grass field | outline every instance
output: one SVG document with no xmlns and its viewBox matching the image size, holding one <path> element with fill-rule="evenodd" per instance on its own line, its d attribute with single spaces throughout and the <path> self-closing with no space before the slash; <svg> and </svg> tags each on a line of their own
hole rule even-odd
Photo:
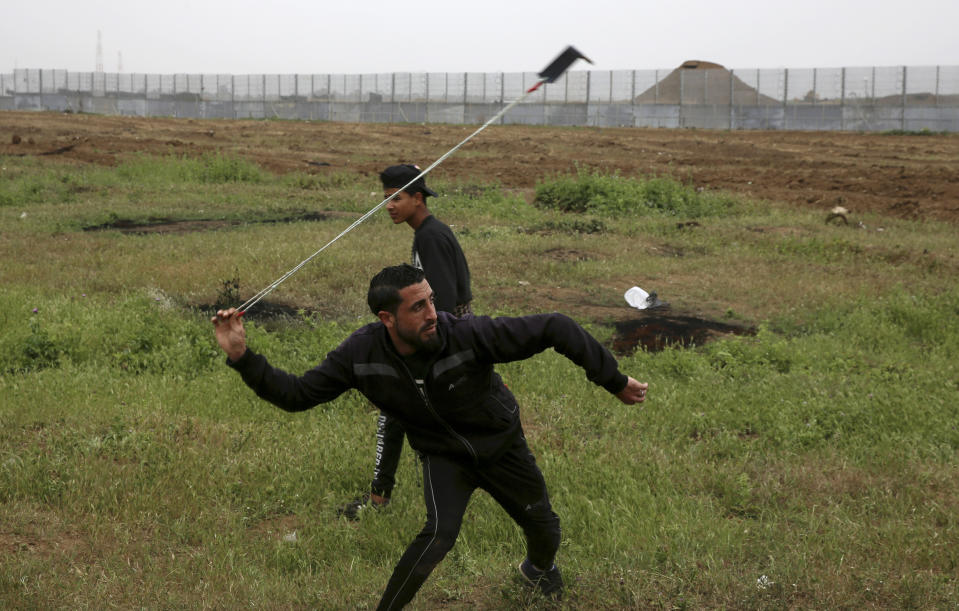
<svg viewBox="0 0 959 611">
<path fill-rule="evenodd" d="M 611 342 L 614 322 L 643 317 L 621 298 L 634 283 L 659 293 L 675 311 L 756 328 L 756 332 L 691 347 L 620 354 L 623 371 L 651 385 L 643 408 L 625 407 L 552 351 L 500 369 L 521 404 L 526 435 L 546 477 L 565 535 L 558 559 L 570 586 L 561 608 L 940 609 L 959 607 L 959 246 L 955 224 L 862 214 L 850 225 L 825 224 L 817 212 L 660 178 L 583 171 L 541 180 L 534 204 L 494 182 L 440 177 L 430 184 L 443 195 L 432 209 L 455 230 L 471 264 L 478 314 L 519 314 L 559 309 L 573 316 L 604 342 Z M 419 529 L 424 515 L 417 462 L 406 448 L 392 505 L 353 524 L 335 516 L 335 508 L 366 487 L 372 470 L 375 412 L 353 393 L 303 414 L 288 415 L 257 399 L 223 363 L 208 318 L 214 304 L 235 305 L 286 272 L 382 199 L 375 176 L 273 172 L 236 156 L 217 154 L 188 156 L 128 154 L 115 166 L 76 165 L 54 158 L 0 156 L 0 547 L 0 608 L 299 609 L 373 608 L 404 546 Z M 410 230 L 392 226 L 384 212 L 362 225 L 289 280 L 246 319 L 251 345 L 288 371 L 305 371 L 370 316 L 365 310 L 365 287 L 375 270 L 409 258 Z M 484 493 L 475 495 L 456 546 L 411 605 L 415 609 L 539 609 L 547 606 L 517 584 L 515 567 L 525 554 L 521 533 Z"/>
</svg>

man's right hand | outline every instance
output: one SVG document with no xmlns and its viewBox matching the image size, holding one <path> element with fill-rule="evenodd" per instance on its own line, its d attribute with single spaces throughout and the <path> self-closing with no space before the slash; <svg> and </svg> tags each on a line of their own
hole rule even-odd
<svg viewBox="0 0 959 611">
<path fill-rule="evenodd" d="M 641 383 L 629 376 L 626 387 L 615 395 L 625 404 L 630 405 L 646 401 L 646 395 L 648 387 L 648 383 Z"/>
<path fill-rule="evenodd" d="M 235 362 L 241 358 L 246 351 L 245 331 L 241 319 L 242 314 L 237 312 L 235 308 L 224 310 L 218 310 L 216 314 L 211 320 L 215 328 L 216 339 L 230 360 Z"/>
</svg>

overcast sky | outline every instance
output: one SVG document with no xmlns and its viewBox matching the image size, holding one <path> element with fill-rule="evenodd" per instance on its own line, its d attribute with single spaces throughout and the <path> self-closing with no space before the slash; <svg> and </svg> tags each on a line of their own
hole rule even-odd
<svg viewBox="0 0 959 611">
<path fill-rule="evenodd" d="M 0 12 L 0 72 L 12 72 L 16 67 L 92 71 L 96 67 L 97 33 L 101 31 L 103 70 L 144 73 L 302 74 L 404 72 L 537 72 L 570 43 L 596 62 L 592 69 L 673 69 L 687 59 L 707 60 L 732 68 L 959 65 L 959 1 L 809 0 L 797 3 L 772 0 L 680 0 L 649 2 L 638 0 L 488 0 L 479 3 L 450 0 L 389 1 L 381 0 L 68 0 L 7 0 Z"/>
</svg>

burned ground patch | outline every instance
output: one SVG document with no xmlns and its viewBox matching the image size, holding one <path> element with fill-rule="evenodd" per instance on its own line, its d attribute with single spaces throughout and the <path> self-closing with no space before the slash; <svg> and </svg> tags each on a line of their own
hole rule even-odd
<svg viewBox="0 0 959 611">
<path fill-rule="evenodd" d="M 615 332 L 612 341 L 612 350 L 620 355 L 627 355 L 641 347 L 648 351 L 660 351 L 668 347 L 686 347 L 702 345 L 717 338 L 730 335 L 755 335 L 756 328 L 736 325 L 694 317 L 664 313 L 646 313 L 638 318 L 614 323 Z"/>
<path fill-rule="evenodd" d="M 551 259 L 565 263 L 572 263 L 590 261 L 593 257 L 587 253 L 573 249 L 558 247 L 545 250 L 544 254 Z"/>
<path fill-rule="evenodd" d="M 83 231 L 119 231 L 126 234 L 173 234 L 216 230 L 244 225 L 257 224 L 274 224 L 319 221 L 327 220 L 338 215 L 328 212 L 303 212 L 276 218 L 250 219 L 215 219 L 211 218 L 189 219 L 177 219 L 166 217 L 151 217 L 145 220 L 117 219 L 105 223 L 83 227 Z"/>
</svg>

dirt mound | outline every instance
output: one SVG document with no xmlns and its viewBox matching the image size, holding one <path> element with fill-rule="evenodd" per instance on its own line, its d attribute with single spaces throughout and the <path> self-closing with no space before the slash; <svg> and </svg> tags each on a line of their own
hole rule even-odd
<svg viewBox="0 0 959 611">
<path fill-rule="evenodd" d="M 687 60 L 667 76 L 635 98 L 636 103 L 678 104 L 681 100 L 687 103 L 729 105 L 731 101 L 736 105 L 773 105 L 782 103 L 769 96 L 761 94 L 753 87 L 747 84 L 721 65 L 716 63 L 698 60 Z"/>
</svg>

